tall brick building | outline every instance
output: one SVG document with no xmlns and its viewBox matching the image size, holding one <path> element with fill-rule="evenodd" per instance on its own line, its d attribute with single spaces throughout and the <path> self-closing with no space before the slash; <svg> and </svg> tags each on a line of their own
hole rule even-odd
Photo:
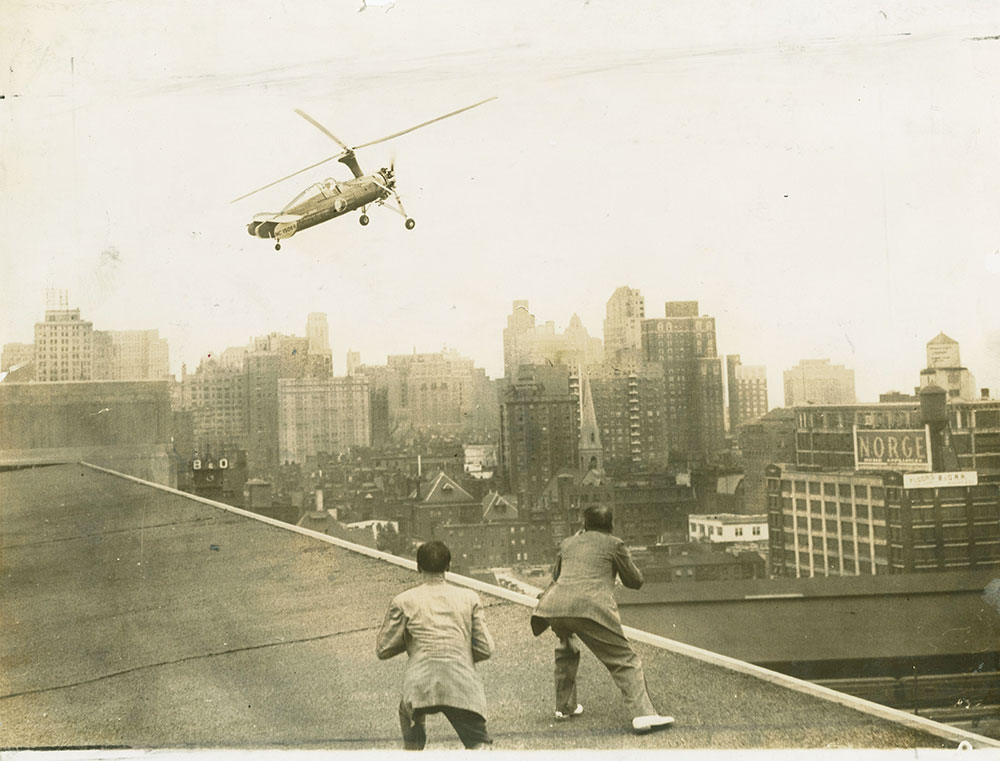
<svg viewBox="0 0 1000 761">
<path fill-rule="evenodd" d="M 729 422 L 730 431 L 736 433 L 740 426 L 757 421 L 768 412 L 768 396 L 766 367 L 745 365 L 741 361 L 740 355 L 726 355 Z"/>
<path fill-rule="evenodd" d="M 666 302 L 664 318 L 648 319 L 642 322 L 642 346 L 645 359 L 663 365 L 667 404 L 667 423 L 670 433 L 671 458 L 678 461 L 707 460 L 725 447 L 725 435 L 722 360 L 717 354 L 715 320 L 712 316 L 699 316 L 697 301 Z"/>
<path fill-rule="evenodd" d="M 522 503 L 534 504 L 555 473 L 564 468 L 575 468 L 578 462 L 579 448 L 577 415 L 578 401 L 569 391 L 569 368 L 562 366 L 521 366 L 519 373 L 505 394 L 501 406 L 501 465 L 509 484 L 509 492 L 517 496 Z"/>
<path fill-rule="evenodd" d="M 669 449 L 668 409 L 663 364 L 655 362 L 646 362 L 632 352 L 619 352 L 619 361 L 610 361 L 587 368 L 594 407 L 603 447 L 605 468 L 616 473 L 649 469 L 662 469 L 667 465 Z"/>
</svg>

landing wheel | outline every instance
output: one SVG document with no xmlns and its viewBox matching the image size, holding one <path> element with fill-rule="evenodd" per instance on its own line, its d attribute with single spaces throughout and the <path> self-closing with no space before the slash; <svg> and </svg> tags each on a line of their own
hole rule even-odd
<svg viewBox="0 0 1000 761">
<path fill-rule="evenodd" d="M 276 251 L 280 251 L 281 247 L 280 243 L 276 243 L 275 245 L 275 249 Z"/>
<path fill-rule="evenodd" d="M 411 218 L 407 218 L 405 222 L 405 228 L 409 230 L 412 230 L 415 226 L 415 220 Z"/>
<path fill-rule="evenodd" d="M 366 214 L 362 214 L 359 219 L 359 223 L 363 226 L 367 226 L 369 222 L 369 218 Z"/>
</svg>

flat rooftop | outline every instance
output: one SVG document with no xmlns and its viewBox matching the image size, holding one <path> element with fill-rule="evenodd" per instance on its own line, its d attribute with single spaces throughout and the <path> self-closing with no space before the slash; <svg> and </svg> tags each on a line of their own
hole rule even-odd
<svg viewBox="0 0 1000 761">
<path fill-rule="evenodd" d="M 381 663 L 374 655 L 374 638 L 389 600 L 419 580 L 415 572 L 398 564 L 174 492 L 79 465 L 65 464 L 0 472 L 3 579 L 0 598 L 0 748 L 319 748 L 336 750 L 401 748 L 396 713 L 405 657 Z M 890 711 L 840 702 L 718 663 L 653 644 L 637 643 L 655 704 L 678 719 L 673 729 L 643 737 L 629 734 L 623 703 L 603 667 L 585 651 L 578 679 L 585 715 L 566 724 L 552 722 L 552 633 L 533 638 L 529 626 L 530 608 L 506 590 L 477 583 L 498 652 L 480 667 L 489 703 L 488 723 L 498 749 L 809 748 L 953 748 L 966 736 L 977 746 L 997 743 L 921 719 L 902 720 Z M 442 717 L 428 719 L 429 748 L 458 749 L 461 745 Z"/>
</svg>

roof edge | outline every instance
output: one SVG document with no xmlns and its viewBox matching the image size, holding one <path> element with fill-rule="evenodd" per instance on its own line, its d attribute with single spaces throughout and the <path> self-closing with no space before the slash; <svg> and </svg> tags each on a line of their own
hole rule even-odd
<svg viewBox="0 0 1000 761">
<path fill-rule="evenodd" d="M 708 650 L 627 626 L 623 630 L 630 639 L 713 665 L 754 677 L 778 686 L 818 698 L 957 743 L 970 743 L 975 747 L 1000 748 L 1000 741 L 863 699 Z M 80 465 L 264 523 L 326 542 L 348 550 L 393 564 L 413 571 L 417 570 L 415 561 L 225 504 L 93 464 L 81 461 Z M 445 575 L 449 581 L 502 599 L 533 608 L 537 598 L 464 576 L 449 572 Z"/>
</svg>

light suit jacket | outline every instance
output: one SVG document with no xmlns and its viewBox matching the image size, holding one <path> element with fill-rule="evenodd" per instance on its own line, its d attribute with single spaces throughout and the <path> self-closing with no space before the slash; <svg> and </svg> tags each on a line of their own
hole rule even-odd
<svg viewBox="0 0 1000 761">
<path fill-rule="evenodd" d="M 536 636 L 549 627 L 547 618 L 562 617 L 578 617 L 587 618 L 621 634 L 622 627 L 617 605 L 613 597 L 615 578 L 620 577 L 625 587 L 639 589 L 643 582 L 642 574 L 633 561 L 629 550 L 620 538 L 600 531 L 582 531 L 564 540 L 561 544 L 553 570 L 553 582 L 541 596 L 531 620 L 532 631 Z"/>
<path fill-rule="evenodd" d="M 490 657 L 494 643 L 486 626 L 480 598 L 474 591 L 449 584 L 442 579 L 433 579 L 399 594 L 391 603 L 377 637 L 376 652 L 379 659 L 387 659 L 403 652 L 407 652 L 409 658 L 403 682 L 402 701 L 412 709 L 431 706 L 444 705 L 473 711 L 485 717 L 486 713 L 485 693 L 474 664 Z"/>
</svg>

